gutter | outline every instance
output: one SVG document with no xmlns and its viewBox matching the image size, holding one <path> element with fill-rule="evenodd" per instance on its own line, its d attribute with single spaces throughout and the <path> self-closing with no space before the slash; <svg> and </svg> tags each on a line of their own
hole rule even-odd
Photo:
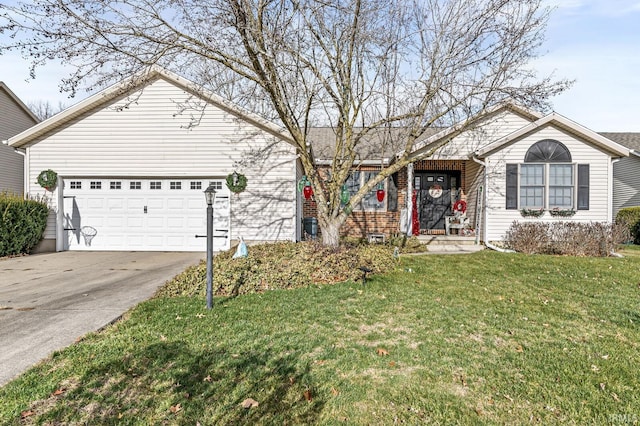
<svg viewBox="0 0 640 426">
<path fill-rule="evenodd" d="M 502 248 L 496 246 L 492 244 L 485 240 L 484 245 L 489 249 L 503 253 L 516 253 L 514 250 Z M 484 167 L 484 188 L 488 187 L 487 186 L 487 182 L 486 163 L 478 158 L 474 155 L 470 157 L 473 161 Z M 486 226 L 486 208 L 484 216 L 483 221 L 484 226 Z M 476 238 L 479 239 L 479 234 L 480 233 L 476 232 Z M 485 196 L 484 191 L 482 194 L 483 198 Z M 475 244 L 479 244 L 478 240 Z M 484 199 L 483 201 L 483 207 L 484 205 Z"/>
<path fill-rule="evenodd" d="M 484 168 L 483 186 L 479 189 L 481 189 L 481 197 L 485 197 L 484 189 L 487 188 L 487 179 L 486 166 L 485 162 L 476 157 L 475 153 L 471 157 L 472 160 Z M 476 222 L 476 231 L 475 244 L 478 245 L 480 244 L 480 232 L 478 232 L 478 225 Z M 482 216 L 483 216 L 482 221 L 484 226 L 486 226 L 486 207 L 485 212 Z M 484 198 L 482 204 L 484 207 Z"/>
</svg>

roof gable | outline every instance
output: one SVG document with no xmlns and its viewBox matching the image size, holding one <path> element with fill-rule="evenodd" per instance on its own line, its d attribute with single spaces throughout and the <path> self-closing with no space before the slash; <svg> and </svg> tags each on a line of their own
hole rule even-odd
<svg viewBox="0 0 640 426">
<path fill-rule="evenodd" d="M 511 102 L 502 102 L 492 107 L 485 109 L 477 115 L 431 135 L 425 139 L 416 143 L 412 152 L 413 157 L 419 155 L 419 152 L 434 147 L 441 152 L 440 156 L 443 157 L 447 155 L 446 145 L 442 146 L 445 142 L 450 141 L 458 136 L 475 128 L 479 128 L 490 119 L 504 112 L 510 112 L 530 122 L 540 119 L 543 116 L 537 112 Z M 460 155 L 467 157 L 472 154 L 473 148 L 470 152 Z M 402 151 L 397 154 L 398 157 L 404 153 Z"/>
<path fill-rule="evenodd" d="M 557 113 L 553 112 L 508 135 L 482 147 L 475 152 L 476 156 L 483 158 L 501 149 L 511 143 L 545 126 L 554 126 L 570 133 L 601 149 L 610 155 L 616 157 L 629 156 L 629 149 L 565 117 Z"/>
<path fill-rule="evenodd" d="M 8 140 L 8 144 L 15 147 L 24 146 L 54 131 L 65 124 L 83 114 L 101 107 L 117 98 L 129 96 L 139 90 L 159 79 L 163 79 L 197 97 L 286 141 L 291 142 L 291 138 L 284 129 L 265 119 L 253 113 L 247 111 L 186 79 L 157 66 L 153 66 L 143 73 L 130 77 L 103 90 L 13 137 Z"/>
</svg>

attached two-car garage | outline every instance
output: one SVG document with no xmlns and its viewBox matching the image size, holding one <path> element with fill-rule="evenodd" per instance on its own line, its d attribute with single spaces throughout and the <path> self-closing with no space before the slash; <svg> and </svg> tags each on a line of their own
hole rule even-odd
<svg viewBox="0 0 640 426">
<path fill-rule="evenodd" d="M 122 250 L 145 251 L 206 251 L 206 204 L 203 191 L 211 184 L 216 190 L 214 209 L 214 250 L 224 250 L 230 247 L 230 215 L 229 190 L 221 179 L 205 178 L 168 178 L 70 177 L 64 179 L 62 191 L 63 202 L 62 223 L 64 250 Z"/>
<path fill-rule="evenodd" d="M 51 208 L 39 251 L 89 250 L 162 251 L 206 251 L 206 238 L 196 238 L 206 234 L 206 200 L 203 192 L 212 182 L 217 191 L 214 208 L 214 251 L 224 250 L 241 238 L 250 243 L 274 241 L 294 241 L 300 238 L 302 201 L 295 188 L 301 169 L 294 144 L 286 131 L 256 115 L 239 108 L 181 77 L 155 67 L 139 76 L 135 76 L 93 95 L 58 114 L 9 139 L 9 145 L 24 152 L 26 174 L 25 193 L 48 198 Z M 246 187 L 231 196 L 225 180 L 236 172 L 246 178 Z M 57 173 L 57 186 L 46 189 L 38 183 L 38 177 L 45 169 Z"/>
</svg>

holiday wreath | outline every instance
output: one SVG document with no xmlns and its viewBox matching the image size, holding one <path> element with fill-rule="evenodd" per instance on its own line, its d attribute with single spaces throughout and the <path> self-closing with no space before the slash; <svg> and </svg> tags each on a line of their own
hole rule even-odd
<svg viewBox="0 0 640 426">
<path fill-rule="evenodd" d="M 48 190 L 52 190 L 56 186 L 57 182 L 57 173 L 51 169 L 47 169 L 40 172 L 37 178 L 37 183 L 42 187 Z"/>
<path fill-rule="evenodd" d="M 245 190 L 247 185 L 247 179 L 245 175 L 235 172 L 230 174 L 226 178 L 226 184 L 230 191 L 237 194 Z"/>
</svg>

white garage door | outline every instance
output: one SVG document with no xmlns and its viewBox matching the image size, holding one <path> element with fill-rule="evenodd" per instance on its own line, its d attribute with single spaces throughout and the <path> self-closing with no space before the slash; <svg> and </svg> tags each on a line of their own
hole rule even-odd
<svg viewBox="0 0 640 426">
<path fill-rule="evenodd" d="M 214 207 L 214 251 L 225 250 L 230 247 L 229 228 L 229 190 L 220 179 L 169 179 L 79 178 L 65 178 L 63 192 L 64 199 L 63 214 L 65 241 L 65 250 L 120 250 L 143 251 L 206 251 L 206 238 L 197 236 L 206 236 L 206 203 L 203 191 L 212 183 L 216 189 L 216 197 Z"/>
</svg>

